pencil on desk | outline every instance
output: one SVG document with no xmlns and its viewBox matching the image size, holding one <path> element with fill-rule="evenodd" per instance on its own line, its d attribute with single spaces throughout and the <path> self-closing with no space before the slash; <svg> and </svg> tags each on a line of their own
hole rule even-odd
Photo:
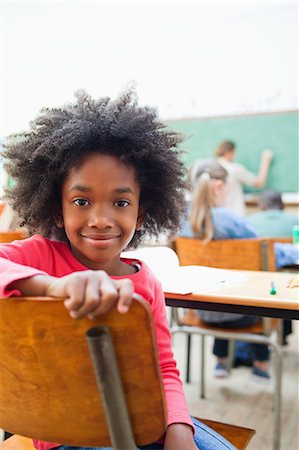
<svg viewBox="0 0 299 450">
<path fill-rule="evenodd" d="M 299 282 L 295 276 L 293 279 L 292 277 L 291 281 L 290 279 L 287 285 L 288 288 L 291 288 L 298 287 L 299 283 Z"/>
<path fill-rule="evenodd" d="M 273 281 L 271 281 L 271 286 L 270 293 L 271 295 L 275 295 L 277 292 L 275 285 Z"/>
</svg>

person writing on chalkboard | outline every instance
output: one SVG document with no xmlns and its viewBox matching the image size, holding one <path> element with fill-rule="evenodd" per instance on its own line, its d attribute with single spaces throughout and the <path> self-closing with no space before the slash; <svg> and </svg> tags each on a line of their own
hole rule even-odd
<svg viewBox="0 0 299 450">
<path fill-rule="evenodd" d="M 243 165 L 234 162 L 236 147 L 235 143 L 231 141 L 222 141 L 215 150 L 215 155 L 218 162 L 228 171 L 227 188 L 227 194 L 226 207 L 243 216 L 245 215 L 245 203 L 242 185 L 247 185 L 260 189 L 265 185 L 267 178 L 269 169 L 273 155 L 272 151 L 268 150 L 264 150 L 261 155 L 260 165 L 258 174 L 255 174 L 246 169 Z"/>
</svg>

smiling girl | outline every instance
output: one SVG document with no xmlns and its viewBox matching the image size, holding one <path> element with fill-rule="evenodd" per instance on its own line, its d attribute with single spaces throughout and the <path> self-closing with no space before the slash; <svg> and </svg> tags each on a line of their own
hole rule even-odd
<svg viewBox="0 0 299 450">
<path fill-rule="evenodd" d="M 0 246 L 1 296 L 29 295 L 65 297 L 64 305 L 74 320 L 86 316 L 92 318 L 106 312 L 115 305 L 120 313 L 128 313 L 133 295 L 140 295 L 150 304 L 154 321 L 161 369 L 168 411 L 168 427 L 160 442 L 146 447 L 166 450 L 225 449 L 233 448 L 226 440 L 204 425 L 189 416 L 178 372 L 171 348 L 171 339 L 166 316 L 164 295 L 158 280 L 142 261 L 120 258 L 121 252 L 129 246 L 136 246 L 146 236 L 156 236 L 163 231 L 174 232 L 179 228 L 181 215 L 184 210 L 184 169 L 179 157 L 178 146 L 182 140 L 181 136 L 165 128 L 151 108 L 138 106 L 133 92 L 126 92 L 115 101 L 108 98 L 93 100 L 84 92 L 78 92 L 76 103 L 55 109 L 44 109 L 32 124 L 30 131 L 11 137 L 4 154 L 7 171 L 17 182 L 7 194 L 7 198 L 32 237 Z M 35 448 L 41 450 L 57 449 L 66 450 L 71 448 L 62 444 L 34 441 Z"/>
</svg>

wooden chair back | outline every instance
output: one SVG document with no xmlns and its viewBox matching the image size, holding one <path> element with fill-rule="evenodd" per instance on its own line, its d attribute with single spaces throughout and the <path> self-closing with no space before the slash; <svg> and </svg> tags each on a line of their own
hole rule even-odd
<svg viewBox="0 0 299 450">
<path fill-rule="evenodd" d="M 11 242 L 15 240 L 19 240 L 24 239 L 26 238 L 26 234 L 24 231 L 20 230 L 16 230 L 14 231 L 1 231 L 0 234 L 0 243 L 7 243 Z"/>
<path fill-rule="evenodd" d="M 206 243 L 199 239 L 184 237 L 177 237 L 174 242 L 174 248 L 179 258 L 180 265 L 197 265 L 228 269 L 251 270 L 268 270 L 268 242 L 261 238 L 239 239 L 216 240 Z"/>
<path fill-rule="evenodd" d="M 40 440 L 76 446 L 93 447 L 111 447 L 111 442 L 85 336 L 87 330 L 99 326 L 107 326 L 111 331 L 118 364 L 136 445 L 148 444 L 160 438 L 165 433 L 166 419 L 164 394 L 156 348 L 154 331 L 149 304 L 143 301 L 134 300 L 129 313 L 123 315 L 114 310 L 95 320 L 84 319 L 77 320 L 71 319 L 61 299 L 43 298 L 10 298 L 0 300 L 0 353 L 1 357 L 0 370 L 0 427 L 10 432 Z"/>
</svg>

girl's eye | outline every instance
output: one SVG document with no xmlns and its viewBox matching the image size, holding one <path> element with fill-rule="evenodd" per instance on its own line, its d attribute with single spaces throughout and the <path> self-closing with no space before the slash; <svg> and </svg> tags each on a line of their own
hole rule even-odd
<svg viewBox="0 0 299 450">
<path fill-rule="evenodd" d="M 87 200 L 79 198 L 79 199 L 74 200 L 73 203 L 78 206 L 82 206 L 82 207 L 90 205 L 89 204 L 89 202 Z"/>
<path fill-rule="evenodd" d="M 123 208 L 128 206 L 129 204 L 129 202 L 125 200 L 119 200 L 115 202 L 115 206 L 120 207 L 118 208 Z"/>
</svg>

